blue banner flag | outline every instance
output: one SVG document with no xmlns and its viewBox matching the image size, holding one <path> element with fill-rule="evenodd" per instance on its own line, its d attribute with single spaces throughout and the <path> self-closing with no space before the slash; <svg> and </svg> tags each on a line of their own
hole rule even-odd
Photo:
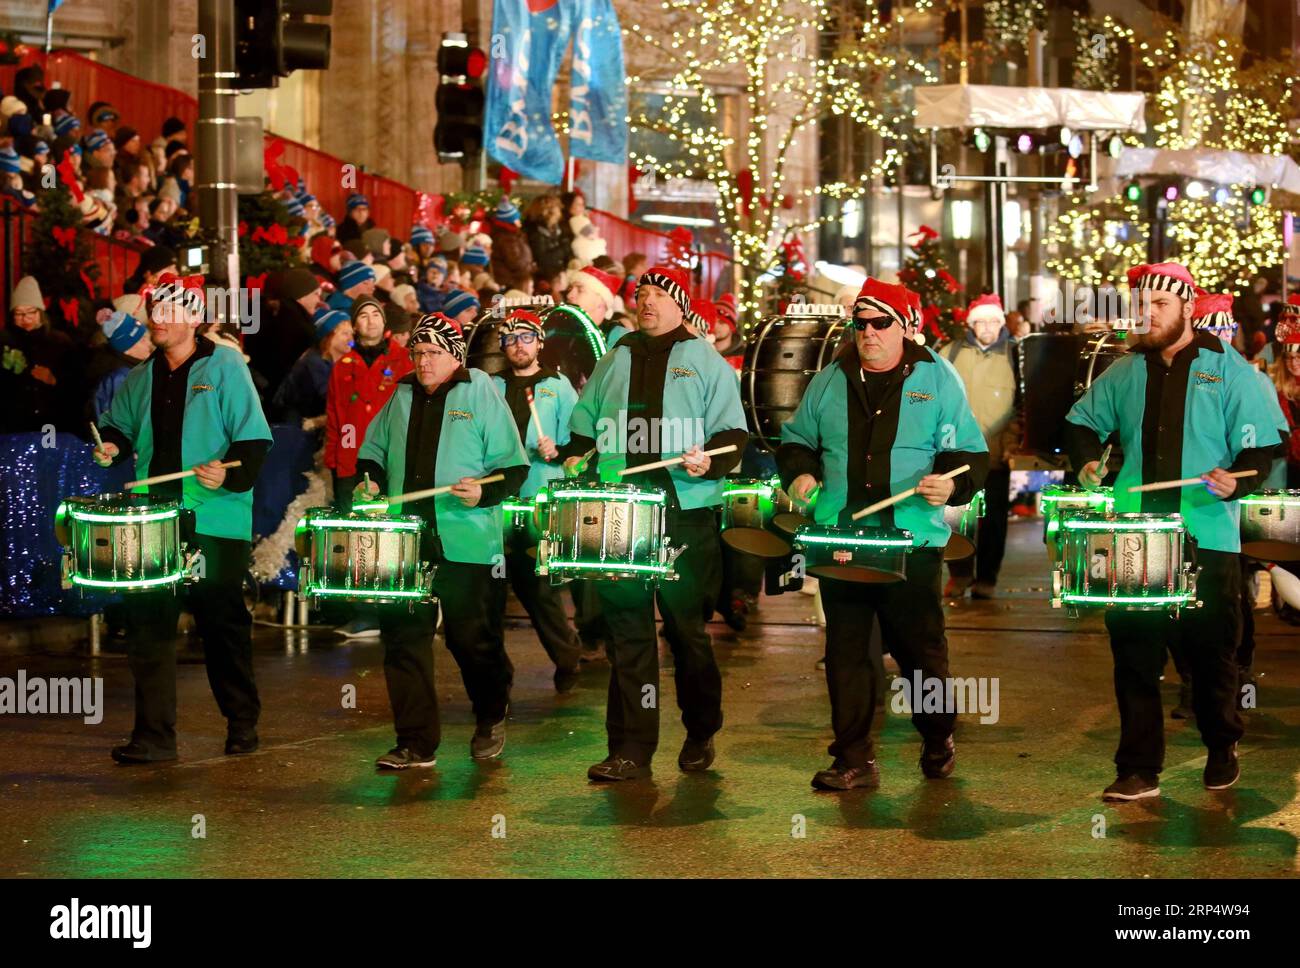
<svg viewBox="0 0 1300 968">
<path fill-rule="evenodd" d="M 628 139 L 626 86 L 621 29 L 611 0 L 573 0 L 577 7 L 577 27 L 572 65 L 569 120 L 570 128 L 570 153 L 574 156 L 621 165 L 626 165 Z"/>
</svg>

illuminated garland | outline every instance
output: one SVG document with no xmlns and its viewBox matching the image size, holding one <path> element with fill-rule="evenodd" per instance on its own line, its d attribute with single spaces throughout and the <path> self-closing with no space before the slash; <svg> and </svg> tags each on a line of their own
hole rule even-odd
<svg viewBox="0 0 1300 968">
<path fill-rule="evenodd" d="M 1026 48 L 1031 29 L 1044 29 L 1048 21 L 1047 7 L 1043 0 L 989 0 L 984 5 L 985 35 L 994 46 L 1005 52 L 1016 47 Z"/>
<path fill-rule="evenodd" d="M 1060 276 L 1088 286 L 1096 286 L 1119 279 L 1129 267 L 1147 261 L 1147 232 L 1144 215 L 1135 204 L 1113 199 L 1090 208 L 1088 196 L 1076 195 L 1069 198 L 1065 210 L 1047 230 L 1045 242 L 1052 255 L 1045 262 L 1046 268 Z"/>
</svg>

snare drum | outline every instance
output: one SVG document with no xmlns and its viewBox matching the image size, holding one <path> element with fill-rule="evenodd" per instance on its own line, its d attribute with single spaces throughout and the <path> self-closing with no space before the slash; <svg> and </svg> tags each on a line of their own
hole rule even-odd
<svg viewBox="0 0 1300 968">
<path fill-rule="evenodd" d="M 418 515 L 393 515 L 376 512 L 340 514 L 330 508 L 318 507 L 309 510 L 298 525 L 299 534 L 307 538 L 307 554 L 303 557 L 299 581 L 300 593 L 316 601 L 324 597 L 379 603 L 407 602 L 413 604 L 432 600 L 432 584 L 435 567 L 421 559 L 421 540 L 424 523 Z"/>
<path fill-rule="evenodd" d="M 944 522 L 951 529 L 952 533 L 945 548 L 944 558 L 949 561 L 963 559 L 975 554 L 978 531 L 978 524 L 985 512 L 984 493 L 982 490 L 975 494 L 966 506 L 944 506 Z"/>
<path fill-rule="evenodd" d="M 1264 561 L 1277 562 L 1300 560 L 1300 489 L 1286 490 L 1263 490 L 1240 500 L 1241 510 L 1241 549 L 1243 553 Z"/>
<path fill-rule="evenodd" d="M 1091 490 L 1082 487 L 1054 484 L 1043 487 L 1040 497 L 1041 509 L 1044 519 L 1044 540 L 1048 547 L 1050 560 L 1055 561 L 1059 558 L 1060 523 L 1063 517 L 1081 512 L 1108 513 L 1113 510 L 1113 489 L 1108 487 Z"/>
<path fill-rule="evenodd" d="M 1196 576 L 1199 570 L 1185 560 L 1186 531 L 1180 514 L 1121 513 L 1117 514 L 1077 512 L 1065 515 L 1060 522 L 1060 560 L 1053 569 L 1054 607 L 1099 607 L 1141 611 L 1173 609 L 1200 604 L 1196 600 Z"/>
<path fill-rule="evenodd" d="M 176 501 L 161 500 L 142 494 L 103 494 L 95 496 L 69 497 L 58 507 L 55 517 L 56 536 L 65 549 L 63 568 L 65 587 L 132 593 L 174 588 L 188 577 L 181 534 L 182 505 Z"/>
<path fill-rule="evenodd" d="M 789 536 L 776 530 L 774 522 L 778 513 L 795 513 L 793 503 L 784 492 L 769 481 L 753 479 L 740 479 L 727 482 L 723 497 L 721 531 L 721 539 L 736 550 L 764 558 L 775 558 L 787 555 L 791 547 Z"/>
<path fill-rule="evenodd" d="M 901 581 L 905 578 L 906 556 L 913 548 L 913 535 L 907 530 L 876 528 L 843 528 L 819 525 L 808 525 L 799 530 L 794 539 L 794 553 L 803 556 L 805 572 L 816 577 L 859 583 L 885 583 Z"/>
<path fill-rule="evenodd" d="M 512 496 L 505 499 L 501 505 L 502 510 L 503 542 L 507 549 L 524 550 L 535 557 L 537 546 L 542 536 L 542 529 L 538 520 L 536 499 Z"/>
<path fill-rule="evenodd" d="M 549 575 L 554 585 L 576 578 L 600 580 L 637 579 L 648 581 L 674 580 L 678 577 L 672 565 L 679 551 L 670 548 L 665 533 L 667 496 L 660 488 L 644 489 L 621 483 L 590 484 L 570 481 L 552 483 L 547 491 L 539 492 L 538 503 L 545 505 L 546 531 L 537 548 L 537 575 Z"/>
</svg>

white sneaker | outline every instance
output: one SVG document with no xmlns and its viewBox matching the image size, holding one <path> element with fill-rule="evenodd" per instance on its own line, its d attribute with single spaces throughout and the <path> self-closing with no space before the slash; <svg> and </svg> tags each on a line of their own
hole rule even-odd
<svg viewBox="0 0 1300 968">
<path fill-rule="evenodd" d="M 345 625 L 335 628 L 335 632 L 347 638 L 358 638 L 367 639 L 380 637 L 380 631 L 377 626 L 373 626 L 362 620 L 353 620 Z"/>
</svg>

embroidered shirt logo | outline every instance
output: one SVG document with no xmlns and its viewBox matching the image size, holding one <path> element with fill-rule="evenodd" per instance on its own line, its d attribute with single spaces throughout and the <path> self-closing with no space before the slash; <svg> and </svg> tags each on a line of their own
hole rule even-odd
<svg viewBox="0 0 1300 968">
<path fill-rule="evenodd" d="M 698 376 L 696 371 L 688 367 L 673 366 L 670 371 L 675 379 L 692 378 Z"/>
<path fill-rule="evenodd" d="M 536 393 L 540 396 L 557 397 L 556 391 L 543 387 L 538 387 Z"/>
<path fill-rule="evenodd" d="M 1223 378 L 1203 371 L 1195 371 L 1194 374 L 1196 378 L 1198 385 L 1207 384 L 1215 384 L 1223 382 Z"/>
<path fill-rule="evenodd" d="M 191 389 L 195 394 L 213 390 L 215 386 L 200 383 L 192 385 Z"/>
<path fill-rule="evenodd" d="M 447 412 L 452 421 L 471 420 L 473 416 L 472 412 L 463 410 L 452 409 Z"/>
<path fill-rule="evenodd" d="M 917 391 L 907 391 L 906 395 L 911 403 L 917 403 L 930 401 L 934 399 L 933 395 L 928 393 Z"/>
</svg>

